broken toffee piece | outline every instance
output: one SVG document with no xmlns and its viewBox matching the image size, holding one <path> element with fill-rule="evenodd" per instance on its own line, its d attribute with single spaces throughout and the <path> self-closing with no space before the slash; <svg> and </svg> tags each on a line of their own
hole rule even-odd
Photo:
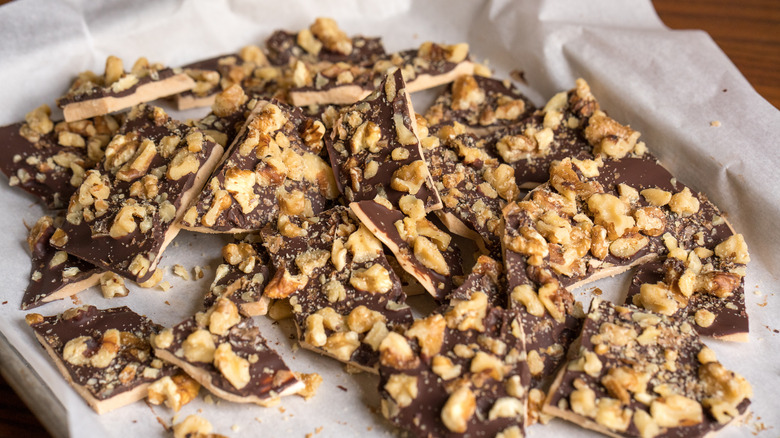
<svg viewBox="0 0 780 438">
<path fill-rule="evenodd" d="M 215 278 L 204 300 L 205 308 L 209 308 L 220 298 L 225 297 L 235 304 L 242 315 L 248 317 L 260 315 L 265 315 L 268 311 L 270 301 L 263 293 L 265 287 L 271 278 L 273 273 L 268 253 L 263 244 L 259 235 L 255 234 L 250 234 L 243 238 L 227 244 L 222 249 L 223 263 L 217 267 Z"/>
<path fill-rule="evenodd" d="M 424 159 L 416 131 L 417 125 L 400 70 L 391 73 L 375 92 L 364 100 L 342 111 L 327 145 L 339 187 L 347 199 L 353 212 L 396 256 L 400 265 L 417 279 L 430 294 L 441 300 L 453 288 L 452 276 L 462 274 L 459 251 L 451 244 L 451 237 L 425 218 L 425 212 L 441 208 L 441 202 Z"/>
<path fill-rule="evenodd" d="M 326 133 L 322 122 L 305 117 L 299 109 L 274 101 L 258 101 L 246 124 L 234 141 L 229 152 L 220 163 L 201 194 L 187 211 L 181 224 L 187 229 L 200 232 L 233 233 L 244 231 L 258 230 L 270 223 L 274 223 L 280 215 L 314 215 L 328 208 L 338 194 L 331 167 L 318 155 L 323 145 L 322 137 Z"/>
<path fill-rule="evenodd" d="M 158 356 L 182 368 L 187 374 L 220 398 L 237 403 L 253 403 L 263 406 L 270 406 L 278 403 L 280 397 L 296 393 L 304 386 L 287 367 L 279 355 L 269 347 L 251 318 L 242 319 L 235 304 L 227 298 L 219 298 L 209 310 L 201 312 L 171 328 L 163 330 L 152 341 Z"/>
<path fill-rule="evenodd" d="M 744 279 L 746 263 L 750 261 L 747 247 L 742 236 L 736 233 L 716 245 L 699 246 L 689 251 L 677 246 L 671 237 L 667 238 L 671 249 L 665 260 L 659 260 L 639 267 L 632 280 L 626 302 L 660 313 L 685 319 L 700 335 L 709 336 L 724 340 L 747 342 L 749 327 L 745 303 Z M 708 229 L 704 226 L 700 232 Z"/>
<path fill-rule="evenodd" d="M 34 330 L 37 339 L 50 355 L 65 378 L 99 415 L 145 398 L 148 386 L 157 379 L 177 372 L 175 367 L 155 357 L 149 343 L 149 336 L 159 332 L 161 328 L 145 317 L 136 314 L 126 307 L 121 307 L 102 310 L 92 306 L 67 309 L 63 314 L 45 317 L 35 313 L 26 314 L 26 323 Z"/>
<path fill-rule="evenodd" d="M 520 188 L 531 188 L 548 180 L 550 166 L 553 162 L 567 158 L 585 160 L 597 157 L 619 159 L 624 157 L 653 159 L 644 143 L 639 141 L 640 133 L 619 123 L 602 112 L 587 83 L 581 79 L 577 79 L 575 89 L 560 92 L 548 101 L 544 108 L 537 110 L 527 118 L 495 132 L 487 138 L 484 146 L 488 153 L 515 168 L 515 178 Z"/>
<path fill-rule="evenodd" d="M 560 371 L 545 403 L 543 411 L 612 437 L 637 437 L 676 436 L 697 437 L 708 436 L 746 413 L 752 396 L 752 387 L 743 377 L 725 368 L 716 358 L 714 352 L 702 343 L 692 326 L 684 320 L 642 310 L 632 306 L 620 307 L 594 297 L 579 341 L 573 345 L 567 365 Z"/>
<path fill-rule="evenodd" d="M 471 134 L 466 133 L 463 125 L 457 123 L 439 128 L 440 141 L 428 142 L 430 146 L 423 150 L 431 173 L 443 203 L 443 208 L 434 212 L 443 224 L 452 232 L 475 241 L 482 252 L 498 259 L 502 258 L 500 236 L 501 212 L 507 201 L 517 200 L 520 193 L 515 182 L 514 168 L 487 154 L 483 147 L 485 142 Z M 418 126 L 421 134 L 425 128 Z"/>
<path fill-rule="evenodd" d="M 464 75 L 456 78 L 445 92 L 441 94 L 424 115 L 434 132 L 440 126 L 457 122 L 467 127 L 468 131 L 479 135 L 483 135 L 503 126 L 514 124 L 521 120 L 534 111 L 534 105 L 508 80 L 503 81 L 479 75 Z"/>
<path fill-rule="evenodd" d="M 42 216 L 30 231 L 27 241 L 31 252 L 32 264 L 30 283 L 25 291 L 21 306 L 22 310 L 31 309 L 52 301 L 69 297 L 100 282 L 100 276 L 103 271 L 93 265 L 68 254 L 64 251 L 58 251 L 50 245 L 49 240 L 55 230 L 55 219 L 48 216 Z"/>
<path fill-rule="evenodd" d="M 121 117 L 107 115 L 71 123 L 51 121 L 49 117 L 50 111 L 48 105 L 42 105 L 26 115 L 25 121 L 0 128 L 0 169 L 9 179 L 9 184 L 20 188 L 38 197 L 51 209 L 60 209 L 66 206 L 67 201 L 83 180 L 85 171 L 93 167 L 103 157 L 103 150 L 120 126 Z"/>
<path fill-rule="evenodd" d="M 157 63 L 151 64 L 143 57 L 136 61 L 130 72 L 125 72 L 121 58 L 108 56 L 104 74 L 99 76 L 90 71 L 82 72 L 71 86 L 67 93 L 57 100 L 57 105 L 62 108 L 65 120 L 71 122 L 106 114 L 191 89 L 196 85 L 192 78 L 178 69 L 167 68 Z"/>
<path fill-rule="evenodd" d="M 88 171 L 83 182 L 71 199 L 65 222 L 54 233 L 50 241 L 52 245 L 104 269 L 109 270 L 140 283 L 150 280 L 166 246 L 178 232 L 178 221 L 192 198 L 199 193 L 205 179 L 221 157 L 222 149 L 199 130 L 174 121 L 159 107 L 141 105 L 133 108 L 119 132 L 110 142 L 100 168 Z"/>
<path fill-rule="evenodd" d="M 382 414 L 395 425 L 411 431 L 414 436 L 425 437 L 443 436 L 502 437 L 524 437 L 527 399 L 529 392 L 529 375 L 526 362 L 522 326 L 515 312 L 489 306 L 487 295 L 477 290 L 467 300 L 454 300 L 440 312 L 416 321 L 404 334 L 390 333 L 380 344 L 380 379 L 379 388 Z"/>
<path fill-rule="evenodd" d="M 407 327 L 413 320 L 410 308 L 404 303 L 405 297 L 400 282 L 384 255 L 382 245 L 367 229 L 351 216 L 347 208 L 339 206 L 309 218 L 281 216 L 275 229 L 270 227 L 262 231 L 263 239 L 276 269 L 276 273 L 265 289 L 265 296 L 274 299 L 288 298 L 298 331 L 300 345 L 375 374 L 379 358 L 378 345 L 389 332 Z"/>
</svg>

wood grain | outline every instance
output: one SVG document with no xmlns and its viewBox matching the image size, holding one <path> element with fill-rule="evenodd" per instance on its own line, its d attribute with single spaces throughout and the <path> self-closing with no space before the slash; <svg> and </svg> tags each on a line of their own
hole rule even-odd
<svg viewBox="0 0 780 438">
<path fill-rule="evenodd" d="M 777 108 L 780 108 L 780 1 L 771 0 L 653 0 L 653 4 L 663 22 L 672 29 L 702 29 L 709 33 L 715 41 L 740 70 L 759 93 Z M 27 438 L 51 437 L 0 375 L 0 436 L 23 436 Z M 9 0 L 0 0 L 0 5 L 6 4 Z"/>
<path fill-rule="evenodd" d="M 780 108 L 780 0 L 652 0 L 655 8 L 663 22 L 672 29 L 701 29 L 707 32 L 729 57 L 758 92 L 777 108 Z"/>
</svg>

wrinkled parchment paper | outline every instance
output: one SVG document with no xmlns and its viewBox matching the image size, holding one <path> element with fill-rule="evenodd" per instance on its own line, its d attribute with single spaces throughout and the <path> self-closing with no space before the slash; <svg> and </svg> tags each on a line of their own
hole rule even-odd
<svg viewBox="0 0 780 438">
<path fill-rule="evenodd" d="M 747 377 L 755 391 L 749 419 L 742 426 L 726 428 L 721 436 L 743 436 L 766 427 L 768 437 L 780 433 L 780 399 L 775 395 L 780 381 L 780 328 L 776 268 L 780 267 L 780 184 L 776 171 L 780 166 L 776 135 L 780 127 L 780 113 L 760 97 L 707 35 L 699 31 L 668 31 L 658 19 L 649 1 L 484 1 L 316 1 L 161 1 L 21 0 L 0 7 L 0 126 L 21 120 L 28 111 L 61 95 L 78 72 L 88 69 L 101 72 L 107 55 L 120 56 L 128 67 L 140 56 L 174 66 L 237 50 L 246 44 L 261 44 L 275 28 L 302 29 L 319 16 L 333 16 L 349 34 L 381 35 L 388 52 L 417 46 L 424 41 L 469 42 L 475 59 L 489 61 L 497 76 L 506 78 L 511 70 L 522 70 L 529 85 L 522 88 L 540 106 L 557 91 L 570 89 L 578 76 L 587 79 L 601 104 L 614 118 L 642 132 L 644 141 L 680 181 L 707 195 L 725 211 L 736 230 L 744 234 L 752 252 L 746 283 L 747 305 L 751 320 L 749 344 L 707 341 L 723 364 Z M 339 363 L 294 347 L 292 323 L 259 319 L 264 334 L 295 371 L 322 373 L 325 381 L 316 397 L 307 402 L 295 396 L 284 399 L 279 407 L 269 408 L 203 400 L 207 392 L 179 412 L 178 420 L 197 412 L 212 422 L 217 432 L 231 436 L 302 436 L 319 431 L 318 436 L 390 435 L 395 431 L 378 413 L 377 378 L 368 374 L 348 375 Z M 71 437 L 165 436 L 161 423 L 171 424 L 173 412 L 166 407 L 150 407 L 141 402 L 98 417 L 65 382 L 24 323 L 24 313 L 18 309 L 30 268 L 24 223 L 33 224 L 43 212 L 32 198 L 3 184 L 0 190 L 3 259 L 0 265 L 0 331 L 66 408 Z M 172 325 L 196 311 L 220 261 L 219 249 L 227 238 L 183 232 L 165 254 L 161 265 L 211 266 L 201 281 L 186 281 L 167 273 L 173 288 L 167 292 L 133 288 L 129 297 L 106 301 L 95 287 L 79 294 L 78 301 L 103 307 L 126 305 L 164 325 Z M 530 436 L 594 435 L 565 421 L 555 420 L 548 425 L 531 427 Z M 616 300 L 625 296 L 626 276 L 594 284 Z M 34 310 L 47 315 L 61 312 L 74 304 L 69 299 Z M 204 116 L 206 109 L 181 113 L 180 118 Z"/>
</svg>

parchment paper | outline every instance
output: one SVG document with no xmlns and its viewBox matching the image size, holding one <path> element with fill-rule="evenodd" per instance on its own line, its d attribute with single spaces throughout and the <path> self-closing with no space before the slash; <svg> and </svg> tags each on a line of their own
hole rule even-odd
<svg viewBox="0 0 780 438">
<path fill-rule="evenodd" d="M 776 137 L 780 127 L 780 113 L 753 91 L 745 79 L 704 32 L 666 30 L 648 1 L 423 1 L 189 1 L 91 1 L 21 0 L 0 7 L 0 125 L 16 122 L 42 103 L 53 104 L 80 70 L 102 71 L 106 55 L 123 57 L 128 68 L 139 55 L 174 66 L 236 50 L 247 44 L 261 44 L 274 28 L 299 30 L 319 16 L 333 16 L 349 34 L 381 35 L 388 52 L 417 46 L 425 40 L 453 43 L 468 41 L 477 60 L 488 60 L 500 78 L 515 68 L 523 71 L 529 85 L 522 87 L 539 106 L 556 92 L 571 88 L 577 76 L 587 79 L 601 104 L 614 118 L 644 133 L 642 138 L 679 180 L 706 194 L 727 213 L 732 225 L 747 238 L 752 258 L 746 279 L 747 305 L 751 320 L 749 344 L 706 341 L 726 366 L 746 376 L 756 391 L 746 425 L 724 429 L 721 436 L 742 436 L 768 429 L 764 435 L 776 436 L 780 430 L 780 337 L 777 333 L 780 305 L 775 295 L 780 263 L 780 189 L 777 173 L 780 163 Z M 273 408 L 205 401 L 203 396 L 182 409 L 178 418 L 197 412 L 213 423 L 217 432 L 231 436 L 302 436 L 319 431 L 318 436 L 390 435 L 395 431 L 378 413 L 377 378 L 368 374 L 348 375 L 340 364 L 304 350 L 294 350 L 291 323 L 274 324 L 260 317 L 263 333 L 296 371 L 321 373 L 326 381 L 315 398 L 307 402 L 292 396 Z M 24 323 L 24 313 L 18 309 L 30 268 L 24 223 L 33 224 L 43 212 L 32 198 L 3 184 L 0 190 L 1 257 L 0 330 L 67 408 L 70 435 L 76 437 L 165 436 L 159 421 L 170 425 L 174 413 L 165 407 L 150 408 L 142 402 L 98 417 L 64 381 Z M 160 265 L 211 266 L 203 280 L 187 281 L 166 273 L 173 287 L 169 292 L 131 288 L 130 297 L 106 301 L 95 288 L 79 294 L 78 301 L 104 307 L 126 305 L 162 324 L 171 326 L 197 310 L 218 265 L 224 237 L 180 233 Z M 530 436 L 594 435 L 564 421 L 554 420 L 549 425 L 531 427 Z M 626 276 L 595 284 L 617 300 L 625 295 Z M 60 312 L 74 304 L 68 299 L 35 310 L 46 315 Z M 180 117 L 198 117 L 208 110 L 187 112 Z"/>
</svg>

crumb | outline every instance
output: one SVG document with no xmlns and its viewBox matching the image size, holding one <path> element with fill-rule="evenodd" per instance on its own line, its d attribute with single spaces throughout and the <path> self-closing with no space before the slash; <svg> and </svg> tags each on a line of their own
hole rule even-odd
<svg viewBox="0 0 780 438">
<path fill-rule="evenodd" d="M 178 276 L 184 279 L 185 280 L 190 280 L 190 276 L 187 269 L 183 266 L 179 264 L 175 264 L 173 267 L 173 273 Z"/>
<path fill-rule="evenodd" d="M 171 289 L 172 287 L 168 281 L 164 281 L 158 284 L 158 288 L 164 292 L 165 292 Z"/>
<path fill-rule="evenodd" d="M 525 77 L 525 72 L 522 70 L 515 69 L 510 72 L 510 78 L 511 78 L 517 82 L 525 84 L 527 84 Z"/>
<path fill-rule="evenodd" d="M 286 412 L 286 409 L 285 408 L 280 406 L 278 409 L 281 414 L 282 412 L 282 414 Z"/>
<path fill-rule="evenodd" d="M 204 277 L 204 269 L 199 266 L 195 266 L 193 269 L 193 277 L 196 279 L 200 279 Z"/>
<path fill-rule="evenodd" d="M 725 93 L 726 91 L 727 93 L 727 88 L 726 90 L 725 88 L 721 91 Z"/>
<path fill-rule="evenodd" d="M 205 403 L 210 405 L 214 404 L 214 400 L 211 394 L 206 394 L 204 397 L 204 401 Z"/>
<path fill-rule="evenodd" d="M 169 306 L 171 305 L 169 301 L 165 300 L 167 301 L 164 301 L 165 304 Z"/>
<path fill-rule="evenodd" d="M 341 385 L 337 385 L 337 389 L 338 388 L 343 391 L 346 392 L 349 390 L 345 387 Z"/>
<path fill-rule="evenodd" d="M 316 395 L 317 390 L 322 383 L 323 379 L 319 374 L 315 373 L 296 373 L 296 377 L 304 383 L 304 387 L 296 393 L 298 395 L 302 397 L 306 400 L 308 400 Z"/>
<path fill-rule="evenodd" d="M 2 304 L 5 305 L 9 302 L 7 301 L 3 301 Z"/>
<path fill-rule="evenodd" d="M 716 120 L 711 122 L 710 121 L 710 126 L 715 127 L 719 127 L 721 126 L 721 122 Z"/>
<path fill-rule="evenodd" d="M 259 422 L 257 423 L 262 423 L 262 419 L 259 417 L 255 417 L 255 421 Z"/>
<path fill-rule="evenodd" d="M 179 243 L 178 241 L 174 241 L 173 244 L 174 247 L 179 247 Z"/>
<path fill-rule="evenodd" d="M 761 292 L 758 290 L 756 290 L 752 293 L 757 296 L 761 296 Z"/>
<path fill-rule="evenodd" d="M 293 343 L 291 348 L 293 353 L 297 352 L 300 347 L 299 343 L 295 342 L 296 343 Z"/>
<path fill-rule="evenodd" d="M 233 424 L 231 427 L 231 430 L 236 433 L 239 432 L 240 428 L 241 427 L 237 424 Z"/>
<path fill-rule="evenodd" d="M 345 366 L 345 370 L 348 374 L 353 375 L 359 374 L 363 372 L 363 370 L 351 364 L 346 364 Z"/>
<path fill-rule="evenodd" d="M 603 291 L 599 288 L 595 287 L 597 288 L 593 288 L 591 291 L 594 295 L 598 296 L 602 295 Z"/>
</svg>

